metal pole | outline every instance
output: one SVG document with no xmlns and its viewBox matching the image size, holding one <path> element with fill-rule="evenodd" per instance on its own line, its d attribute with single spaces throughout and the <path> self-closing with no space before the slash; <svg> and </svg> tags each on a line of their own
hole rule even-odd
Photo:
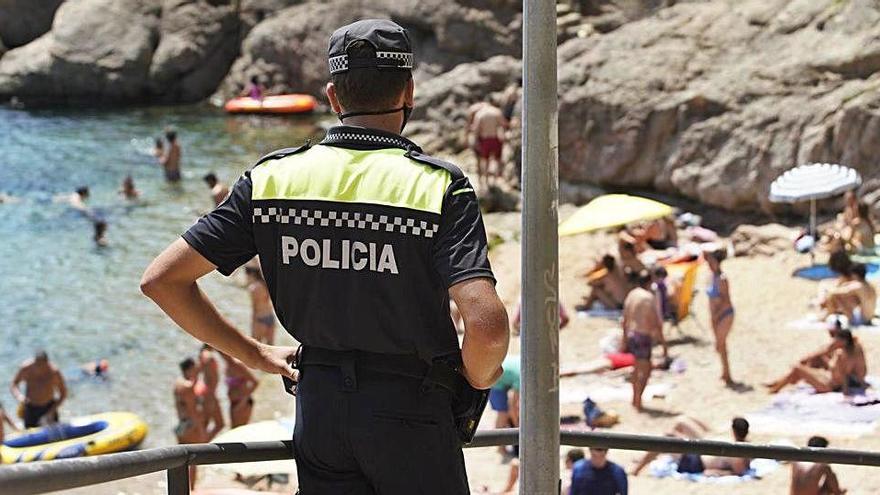
<svg viewBox="0 0 880 495">
<path fill-rule="evenodd" d="M 556 28 L 556 0 L 528 0 L 523 2 L 523 135 L 522 274 L 521 299 L 522 317 L 522 388 L 520 444 L 521 472 L 520 493 L 550 495 L 560 492 L 559 464 L 558 335 L 558 202 Z"/>
<path fill-rule="evenodd" d="M 190 487 L 189 466 L 185 464 L 168 470 L 167 471 L 167 491 L 168 495 L 190 495 Z"/>
</svg>

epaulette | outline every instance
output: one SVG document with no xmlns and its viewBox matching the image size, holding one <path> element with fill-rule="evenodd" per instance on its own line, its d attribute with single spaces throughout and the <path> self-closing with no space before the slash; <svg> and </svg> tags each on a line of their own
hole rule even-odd
<svg viewBox="0 0 880 495">
<path fill-rule="evenodd" d="M 274 151 L 263 156 L 252 166 L 255 167 L 266 161 L 277 159 L 296 154 L 308 150 L 311 146 L 311 141 L 307 141 L 304 145 L 297 147 L 286 148 Z"/>
<path fill-rule="evenodd" d="M 460 179 L 465 177 L 464 173 L 455 165 L 449 162 L 424 154 L 419 151 L 414 149 L 410 149 L 405 154 L 405 156 L 415 161 L 437 168 L 442 168 L 450 173 L 453 181 Z"/>
</svg>

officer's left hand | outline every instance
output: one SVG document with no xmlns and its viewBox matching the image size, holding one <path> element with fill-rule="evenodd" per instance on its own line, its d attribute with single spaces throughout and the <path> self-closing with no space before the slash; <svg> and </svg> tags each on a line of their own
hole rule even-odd
<svg viewBox="0 0 880 495">
<path fill-rule="evenodd" d="M 257 358 L 255 362 L 248 364 L 253 368 L 269 373 L 295 378 L 296 372 L 292 365 L 297 349 L 296 347 L 276 346 L 272 346 L 260 343 L 258 346 Z"/>
</svg>

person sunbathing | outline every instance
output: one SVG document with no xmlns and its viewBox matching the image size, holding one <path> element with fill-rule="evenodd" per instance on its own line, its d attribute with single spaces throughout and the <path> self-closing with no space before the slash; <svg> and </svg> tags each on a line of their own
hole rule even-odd
<svg viewBox="0 0 880 495">
<path fill-rule="evenodd" d="M 591 289 L 583 304 L 587 309 L 591 308 L 595 302 L 599 302 L 608 309 L 622 309 L 624 300 L 630 289 L 626 276 L 622 268 L 613 255 L 607 253 L 587 274 L 588 285 Z"/>
<path fill-rule="evenodd" d="M 868 205 L 864 203 L 859 203 L 856 211 L 856 215 L 844 228 L 841 233 L 841 239 L 848 252 L 872 252 L 875 246 L 874 241 L 874 235 L 876 230 L 873 223 L 870 218 L 870 214 Z"/>
<path fill-rule="evenodd" d="M 864 359 L 864 350 L 857 343 L 850 330 L 834 329 L 831 333 L 833 341 L 824 353 L 808 356 L 782 377 L 765 385 L 771 393 L 777 393 L 788 385 L 793 385 L 803 381 L 812 386 L 817 393 L 824 393 L 838 391 L 848 394 L 850 389 L 862 387 L 864 383 L 864 375 L 858 376 L 867 371 Z"/>
<path fill-rule="evenodd" d="M 705 456 L 687 453 L 673 455 L 677 462 L 679 473 L 702 474 L 709 476 L 717 476 L 732 475 L 741 476 L 747 473 L 750 468 L 751 459 L 719 456 Z M 709 433 L 709 426 L 693 417 L 682 416 L 665 436 L 690 440 L 703 439 Z M 750 425 L 748 421 L 741 417 L 734 417 L 731 423 L 731 431 L 735 442 L 747 442 Z M 637 476 L 641 471 L 661 454 L 657 452 L 647 452 L 636 464 L 632 471 L 633 476 Z"/>
<path fill-rule="evenodd" d="M 792 462 L 791 467 L 791 474 L 790 495 L 841 495 L 848 491 L 841 488 L 837 477 L 833 470 L 827 464 L 806 462 Z M 826 448 L 829 444 L 828 440 L 819 436 L 810 437 L 807 446 L 814 448 Z"/>
<path fill-rule="evenodd" d="M 844 314 L 852 325 L 869 325 L 876 311 L 877 299 L 877 293 L 873 286 L 866 280 L 867 266 L 862 263 L 854 263 L 851 268 L 849 276 L 837 286 L 829 290 L 825 295 L 824 299 L 820 301 L 820 305 L 824 312 L 825 317 L 835 314 Z"/>
</svg>

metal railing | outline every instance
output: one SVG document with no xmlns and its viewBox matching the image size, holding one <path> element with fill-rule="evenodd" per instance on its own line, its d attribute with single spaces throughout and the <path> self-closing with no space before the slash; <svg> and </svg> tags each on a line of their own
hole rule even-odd
<svg viewBox="0 0 880 495">
<path fill-rule="evenodd" d="M 268 442 L 183 445 L 90 457 L 0 466 L 0 485 L 4 494 L 27 495 L 76 488 L 167 470 L 168 495 L 189 495 L 189 466 L 292 459 L 292 441 Z M 740 457 L 868 466 L 880 466 L 880 452 L 871 452 L 837 449 L 808 448 L 672 438 L 618 433 L 569 431 L 561 430 L 560 443 L 569 446 L 610 448 L 614 449 Z M 500 429 L 479 432 L 469 448 L 519 444 L 519 431 L 515 429 Z"/>
</svg>

